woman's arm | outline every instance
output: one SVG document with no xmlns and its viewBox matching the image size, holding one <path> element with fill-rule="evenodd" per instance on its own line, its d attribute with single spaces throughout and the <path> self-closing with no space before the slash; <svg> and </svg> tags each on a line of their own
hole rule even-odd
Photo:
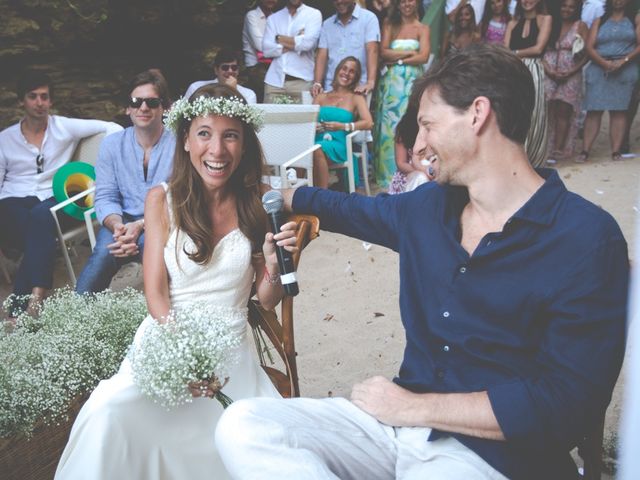
<svg viewBox="0 0 640 480">
<path fill-rule="evenodd" d="M 430 53 L 430 31 L 428 26 L 421 24 L 418 33 L 419 48 L 418 52 L 413 53 L 408 57 L 404 59 L 404 63 L 411 65 L 423 65 L 428 61 Z"/>
<path fill-rule="evenodd" d="M 394 64 L 400 59 L 404 59 L 411 55 L 413 52 L 402 50 L 394 50 L 390 48 L 391 40 L 391 26 L 387 19 L 383 22 L 382 36 L 380 50 L 380 54 L 383 61 L 388 64 Z"/>
<path fill-rule="evenodd" d="M 288 222 L 281 227 L 281 232 L 275 235 L 270 232 L 265 235 L 265 240 L 263 246 L 263 255 L 254 257 L 252 261 L 256 274 L 256 293 L 259 301 L 262 307 L 268 310 L 273 309 L 285 294 L 280 279 L 280 274 L 276 252 L 276 243 L 290 252 L 294 252 L 298 249 L 295 245 L 296 241 L 296 232 L 297 224 L 294 222 Z"/>
<path fill-rule="evenodd" d="M 169 278 L 164 259 L 164 248 L 168 239 L 169 231 L 169 221 L 167 200 L 165 192 L 162 186 L 157 186 L 150 190 L 146 198 L 144 211 L 145 225 L 145 244 L 143 256 L 143 272 L 145 296 L 149 312 L 152 317 L 163 323 L 169 313 L 171 306 L 169 292 Z"/>
<path fill-rule="evenodd" d="M 503 42 L 504 42 L 504 46 L 509 49 L 510 49 L 510 42 L 513 29 L 517 23 L 517 22 L 513 19 L 508 22 Z"/>
<path fill-rule="evenodd" d="M 572 76 L 581 70 L 589 59 L 583 50 L 579 55 L 579 60 L 575 62 L 572 68 L 565 72 L 558 72 L 559 76 L 567 78 Z M 589 32 L 586 24 L 580 21 L 578 27 L 578 34 L 586 43 L 588 36 Z"/>
<path fill-rule="evenodd" d="M 613 61 L 613 66 L 612 70 L 616 70 L 622 67 L 635 58 L 640 54 L 640 14 L 635 16 L 636 47 L 633 51 L 626 55 L 624 58 Z"/>
<path fill-rule="evenodd" d="M 600 18 L 595 19 L 589 31 L 588 39 L 586 45 L 587 53 L 591 60 L 607 71 L 611 70 L 613 63 L 603 58 L 596 50 L 596 43 L 600 22 Z"/>
<path fill-rule="evenodd" d="M 441 47 L 440 58 L 444 58 L 449 48 L 449 45 L 452 39 L 453 32 L 449 32 L 444 36 L 443 41 Z"/>
<path fill-rule="evenodd" d="M 409 153 L 407 149 L 403 143 L 396 141 L 394 145 L 395 155 L 395 161 L 397 170 L 405 174 L 408 174 L 416 170 L 410 161 Z"/>
<path fill-rule="evenodd" d="M 536 20 L 539 30 L 539 31 L 536 43 L 534 46 L 523 49 L 516 50 L 515 54 L 522 58 L 539 56 L 543 54 L 550 37 L 552 24 L 552 19 L 550 15 L 537 15 Z"/>
<path fill-rule="evenodd" d="M 356 118 L 358 119 L 354 124 L 354 130 L 370 130 L 373 126 L 373 122 L 371 114 L 365 98 L 364 96 L 356 94 L 354 95 L 355 107 Z"/>
</svg>

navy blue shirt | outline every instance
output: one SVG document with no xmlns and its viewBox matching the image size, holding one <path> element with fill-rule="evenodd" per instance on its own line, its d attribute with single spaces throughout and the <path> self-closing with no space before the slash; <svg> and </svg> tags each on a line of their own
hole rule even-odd
<svg viewBox="0 0 640 480">
<path fill-rule="evenodd" d="M 437 185 L 434 181 L 402 195 L 379 195 L 375 198 L 351 195 L 313 188 L 298 188 L 293 199 L 293 211 L 317 214 L 324 229 L 352 236 L 399 251 L 400 275 L 400 308 L 407 343 L 396 383 L 414 392 L 466 392 L 487 391 L 494 413 L 507 441 L 493 441 L 457 434 L 450 434 L 509 478 L 574 478 L 577 471 L 568 453 L 603 414 L 607 406 L 623 360 L 628 283 L 628 257 L 625 239 L 614 219 L 605 211 L 567 190 L 555 171 L 539 170 L 546 182 L 507 222 L 501 232 L 487 233 L 471 256 L 461 247 L 460 215 L 469 198 L 466 188 Z M 433 430 L 429 440 L 434 440 L 450 433 Z"/>
</svg>

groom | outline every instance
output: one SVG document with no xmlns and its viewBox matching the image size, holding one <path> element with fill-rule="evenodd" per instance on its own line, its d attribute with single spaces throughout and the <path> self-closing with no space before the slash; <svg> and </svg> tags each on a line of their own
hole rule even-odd
<svg viewBox="0 0 640 480">
<path fill-rule="evenodd" d="M 600 208 L 567 190 L 555 170 L 531 168 L 523 148 L 535 99 L 532 76 L 519 59 L 503 48 L 479 45 L 451 55 L 415 84 L 413 102 L 419 104 L 419 130 L 414 152 L 429 145 L 438 158 L 433 164 L 435 180 L 407 194 L 371 198 L 303 187 L 287 195 L 294 211 L 317 214 L 324 228 L 392 248 L 400 253 L 400 307 L 407 340 L 402 367 L 393 382 L 376 376 L 354 386 L 350 401 L 343 399 L 254 399 L 235 402 L 223 415 L 216 433 L 217 446 L 228 470 L 236 479 L 292 478 L 303 479 L 428 479 L 578 478 L 569 452 L 606 410 L 623 360 L 628 279 L 627 245 L 614 219 Z"/>
</svg>

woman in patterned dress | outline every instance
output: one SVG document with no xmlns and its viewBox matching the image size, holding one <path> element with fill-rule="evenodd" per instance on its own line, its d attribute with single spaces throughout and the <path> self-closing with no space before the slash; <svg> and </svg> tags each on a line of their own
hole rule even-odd
<svg viewBox="0 0 640 480">
<path fill-rule="evenodd" d="M 543 64 L 545 72 L 545 94 L 548 104 L 549 148 L 550 154 L 546 163 L 553 164 L 559 160 L 569 157 L 573 154 L 577 129 L 576 115 L 580 110 L 582 98 L 582 68 L 587 60 L 584 50 L 578 51 L 581 44 L 583 45 L 587 38 L 588 32 L 586 25 L 580 20 L 581 16 L 582 2 L 578 0 L 563 0 L 560 6 L 559 16 L 553 16 L 552 29 L 548 49 L 543 58 Z"/>
<path fill-rule="evenodd" d="M 377 92 L 377 102 L 373 137 L 375 142 L 374 155 L 374 164 L 376 180 L 380 187 L 387 188 L 396 169 L 394 149 L 395 145 L 395 129 L 407 106 L 408 99 L 413 83 L 423 72 L 423 66 L 428 60 L 430 51 L 429 28 L 420 22 L 417 0 L 393 0 L 389 16 L 383 24 L 381 48 L 381 57 L 385 64 Z"/>
</svg>

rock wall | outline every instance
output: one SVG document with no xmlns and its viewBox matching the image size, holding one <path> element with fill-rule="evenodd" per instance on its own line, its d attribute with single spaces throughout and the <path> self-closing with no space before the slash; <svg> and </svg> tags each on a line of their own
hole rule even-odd
<svg viewBox="0 0 640 480">
<path fill-rule="evenodd" d="M 51 75 L 55 86 L 54 112 L 66 116 L 115 120 L 125 124 L 123 97 L 129 93 L 120 91 L 133 75 L 148 68 L 161 68 L 168 80 L 174 97 L 178 97 L 192 81 L 211 78 L 210 66 L 217 50 L 222 46 L 230 46 L 241 50 L 242 17 L 255 0 L 165 0 L 161 2 L 149 0 L 0 0 L 0 130 L 18 121 L 22 113 L 15 94 L 15 81 L 25 67 L 41 68 Z M 305 2 L 330 14 L 332 7 L 331 0 L 314 0 Z"/>
</svg>

